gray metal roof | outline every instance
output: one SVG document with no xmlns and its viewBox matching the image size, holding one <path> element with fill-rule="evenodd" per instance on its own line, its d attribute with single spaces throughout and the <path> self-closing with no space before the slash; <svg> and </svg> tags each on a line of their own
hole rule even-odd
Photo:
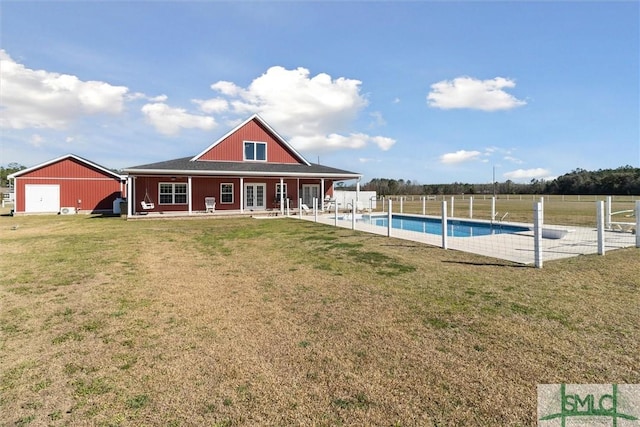
<svg viewBox="0 0 640 427">
<path fill-rule="evenodd" d="M 322 177 L 342 179 L 357 179 L 363 175 L 357 173 L 316 164 L 305 165 L 301 164 L 270 163 L 262 162 L 231 162 L 209 161 L 193 161 L 191 156 L 183 158 L 125 168 L 124 171 L 132 175 L 145 174 L 205 175 L 214 176 L 222 175 L 265 176 L 282 177 L 286 176 L 309 177 Z"/>
</svg>

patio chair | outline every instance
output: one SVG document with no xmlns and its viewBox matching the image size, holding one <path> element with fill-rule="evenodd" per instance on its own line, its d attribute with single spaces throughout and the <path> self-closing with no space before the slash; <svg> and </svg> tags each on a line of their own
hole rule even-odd
<svg viewBox="0 0 640 427">
<path fill-rule="evenodd" d="M 205 204 L 206 212 L 215 212 L 216 205 L 216 201 L 215 197 L 205 197 Z"/>
<path fill-rule="evenodd" d="M 335 199 L 331 198 L 327 198 L 326 200 L 325 198 L 323 210 L 328 211 L 332 211 L 330 210 L 335 209 Z"/>
<path fill-rule="evenodd" d="M 311 210 L 308 205 L 307 205 L 303 203 L 303 204 L 300 205 L 300 212 L 306 214 L 311 213 Z"/>
</svg>

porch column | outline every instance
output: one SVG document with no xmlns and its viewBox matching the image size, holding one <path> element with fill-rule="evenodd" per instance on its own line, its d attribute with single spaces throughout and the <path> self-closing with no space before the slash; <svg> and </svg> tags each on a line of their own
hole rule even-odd
<svg viewBox="0 0 640 427">
<path fill-rule="evenodd" d="M 244 211 L 244 190 L 243 185 L 244 187 L 244 181 L 243 177 L 240 177 L 240 186 L 239 190 L 240 202 L 240 213 L 243 213 Z"/>
<path fill-rule="evenodd" d="M 296 200 L 298 205 L 297 207 L 299 211 L 300 212 L 301 207 L 299 206 L 300 202 L 300 178 L 297 178 L 296 181 Z"/>
<path fill-rule="evenodd" d="M 356 202 L 359 201 L 360 195 L 360 178 L 357 179 L 356 188 Z"/>
<path fill-rule="evenodd" d="M 321 209 L 320 207 L 321 212 L 324 212 L 324 207 L 325 189 L 325 179 L 323 178 L 321 178 L 321 188 L 320 195 L 321 193 L 320 201 Z"/>
<path fill-rule="evenodd" d="M 127 204 L 127 216 L 129 217 L 133 215 L 133 206 L 135 202 L 134 190 L 134 183 L 135 178 L 131 176 L 128 176 L 127 179 L 127 195 L 126 193 L 128 203 Z"/>
<path fill-rule="evenodd" d="M 188 214 L 191 215 L 192 213 L 192 176 L 188 176 Z"/>
<path fill-rule="evenodd" d="M 280 210 L 281 214 L 284 214 L 284 180 L 281 176 L 280 181 Z"/>
</svg>

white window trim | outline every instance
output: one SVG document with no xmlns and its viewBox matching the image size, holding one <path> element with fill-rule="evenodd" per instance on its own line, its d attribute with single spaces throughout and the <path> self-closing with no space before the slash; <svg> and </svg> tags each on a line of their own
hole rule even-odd
<svg viewBox="0 0 640 427">
<path fill-rule="evenodd" d="M 267 143 L 262 141 L 243 141 L 243 157 L 244 161 L 259 162 L 266 162 L 268 158 L 267 147 Z M 260 144 L 264 145 L 265 156 L 264 160 L 258 159 L 256 157 L 257 149 L 257 145 Z M 253 159 L 247 159 L 246 157 L 245 144 L 247 144 L 248 143 L 253 144 Z"/>
<path fill-rule="evenodd" d="M 232 183 L 221 183 L 220 186 L 220 203 L 223 204 L 233 204 L 234 202 L 234 184 Z M 227 185 L 231 187 L 231 202 L 224 202 L 223 199 L 223 192 L 222 190 L 224 185 Z"/>
<path fill-rule="evenodd" d="M 158 203 L 161 205 L 187 205 L 189 200 L 189 188 L 187 183 L 180 182 L 176 183 L 172 182 L 158 182 Z M 170 185 L 172 188 L 171 196 L 173 201 L 170 203 L 165 203 L 161 202 L 161 195 L 164 193 L 161 193 L 161 185 Z M 184 203 L 176 203 L 175 200 L 176 193 L 175 190 L 176 185 L 183 185 L 186 189 L 186 193 L 179 193 L 180 195 L 184 194 L 186 197 Z M 169 195 L 166 192 L 165 195 Z"/>
</svg>

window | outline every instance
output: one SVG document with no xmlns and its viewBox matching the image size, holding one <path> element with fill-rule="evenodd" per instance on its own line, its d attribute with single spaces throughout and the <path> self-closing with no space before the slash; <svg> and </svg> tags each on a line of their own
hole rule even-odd
<svg viewBox="0 0 640 427">
<path fill-rule="evenodd" d="M 222 185 L 221 183 L 220 196 L 220 202 L 223 203 L 228 204 L 232 204 L 233 202 L 233 184 L 229 183 L 223 183 Z"/>
<path fill-rule="evenodd" d="M 187 204 L 187 183 L 159 183 L 159 204 Z"/>
<path fill-rule="evenodd" d="M 277 183 L 275 189 L 275 195 L 276 201 L 279 201 L 281 196 L 281 190 L 280 183 Z M 287 189 L 287 183 L 283 183 L 283 197 L 285 200 L 288 196 Z"/>
<path fill-rule="evenodd" d="M 258 142 L 244 141 L 244 159 L 254 161 L 266 161 L 267 156 L 266 155 L 266 143 L 262 142 Z"/>
</svg>

